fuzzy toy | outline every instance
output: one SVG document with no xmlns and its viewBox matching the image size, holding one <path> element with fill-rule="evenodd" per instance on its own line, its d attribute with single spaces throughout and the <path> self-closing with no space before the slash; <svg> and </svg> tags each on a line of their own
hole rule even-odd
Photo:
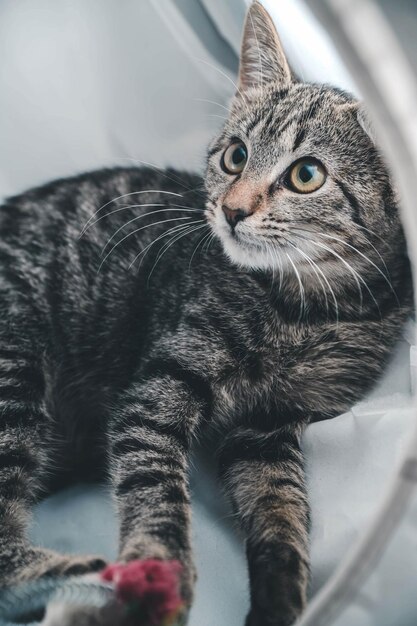
<svg viewBox="0 0 417 626">
<path fill-rule="evenodd" d="M 50 626 L 181 626 L 185 617 L 185 606 L 181 599 L 179 589 L 179 577 L 182 567 L 178 561 L 143 560 L 122 564 L 118 563 L 108 566 L 99 574 L 63 579 L 43 579 L 14 588 L 0 593 L 0 626 L 11 626 L 18 623 L 23 624 L 22 617 L 35 614 L 47 606 L 45 618 L 42 625 Z"/>
<path fill-rule="evenodd" d="M 179 577 L 182 567 L 178 561 L 144 560 L 146 561 L 134 561 L 125 565 L 116 563 L 107 567 L 101 574 L 101 579 L 114 584 L 117 601 L 124 607 L 127 614 L 131 616 L 134 622 L 142 626 L 170 626 L 177 623 L 184 606 L 179 593 Z"/>
</svg>

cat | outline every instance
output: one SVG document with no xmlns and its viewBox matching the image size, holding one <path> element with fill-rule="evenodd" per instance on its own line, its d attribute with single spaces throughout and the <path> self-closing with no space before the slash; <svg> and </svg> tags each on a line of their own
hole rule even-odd
<svg viewBox="0 0 417 626">
<path fill-rule="evenodd" d="M 183 566 L 181 590 L 187 606 L 191 604 L 195 577 L 190 536 L 189 454 L 194 440 L 217 431 L 219 475 L 242 530 L 247 552 L 251 602 L 246 626 L 289 626 L 306 606 L 309 575 L 309 509 L 300 439 L 308 423 L 339 415 L 365 394 L 379 377 L 412 309 L 410 270 L 395 190 L 360 103 L 350 95 L 332 87 L 301 82 L 292 73 L 270 16 L 258 1 L 249 7 L 244 29 L 237 90 L 225 124 L 208 149 L 205 176 L 146 167 L 108 169 L 53 182 L 6 200 L 0 211 L 0 586 L 43 576 L 81 574 L 103 568 L 101 557 L 63 555 L 29 544 L 25 530 L 31 503 L 53 483 L 53 477 L 104 475 L 111 486 L 120 518 L 120 561 L 150 557 L 179 560 Z"/>
</svg>

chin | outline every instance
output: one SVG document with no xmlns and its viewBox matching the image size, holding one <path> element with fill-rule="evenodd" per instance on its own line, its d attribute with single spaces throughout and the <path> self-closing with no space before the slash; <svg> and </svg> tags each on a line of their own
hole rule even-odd
<svg viewBox="0 0 417 626">
<path fill-rule="evenodd" d="M 220 229 L 216 228 L 216 233 L 222 244 L 225 253 L 231 262 L 240 267 L 255 270 L 285 270 L 290 263 L 286 254 L 291 254 L 291 250 L 284 246 L 281 249 L 269 250 L 262 246 L 244 240 L 242 236 L 238 234 L 232 235 L 229 229 Z"/>
</svg>

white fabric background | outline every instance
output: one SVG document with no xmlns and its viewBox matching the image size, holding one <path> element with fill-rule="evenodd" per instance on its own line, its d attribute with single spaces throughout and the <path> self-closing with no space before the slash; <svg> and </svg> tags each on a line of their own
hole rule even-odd
<svg viewBox="0 0 417 626">
<path fill-rule="evenodd" d="M 202 100 L 211 100 L 225 107 L 234 90 L 232 82 L 245 7 L 244 0 L 123 0 L 19 0 L 4 0 L 0 5 L 0 196 L 6 196 L 47 180 L 106 165 L 127 164 L 140 160 L 163 166 L 168 164 L 193 170 L 202 168 L 205 147 L 226 112 L 219 106 Z M 312 522 L 313 592 L 319 588 L 354 541 L 378 503 L 403 450 L 410 425 L 410 413 L 406 408 L 409 389 L 408 343 L 401 344 L 390 371 L 369 404 L 331 421 L 310 426 L 304 440 L 313 513 Z M 193 474 L 194 508 L 194 535 L 200 576 L 191 626 L 230 626 L 242 624 L 247 607 L 246 569 L 241 545 L 232 530 L 232 520 L 222 502 L 210 471 Z M 105 492 L 89 486 L 57 495 L 37 508 L 32 531 L 35 540 L 63 550 L 97 552 L 115 558 L 117 529 L 111 504 Z M 325 35 L 298 0 L 264 0 L 274 16 L 295 70 L 308 79 L 331 82 L 350 89 L 353 85 Z"/>
</svg>

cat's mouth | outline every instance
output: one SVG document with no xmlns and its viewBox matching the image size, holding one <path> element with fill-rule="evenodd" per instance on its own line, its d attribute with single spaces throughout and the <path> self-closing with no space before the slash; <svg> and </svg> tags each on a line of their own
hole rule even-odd
<svg viewBox="0 0 417 626">
<path fill-rule="evenodd" d="M 231 229 L 228 234 L 237 244 L 252 249 L 260 251 L 264 251 L 269 243 L 266 238 L 263 238 L 256 234 L 249 234 L 235 229 Z M 284 234 L 276 233 L 273 238 L 274 240 L 274 247 L 277 247 L 281 249 L 289 249 L 294 245 L 290 238 L 284 236 Z"/>
<path fill-rule="evenodd" d="M 270 233 L 263 231 L 259 232 L 255 225 L 249 225 L 247 221 L 231 225 L 226 222 L 219 213 L 214 212 L 208 220 L 213 231 L 221 241 L 224 251 L 231 261 L 237 265 L 254 269 L 272 269 L 277 266 L 282 268 L 293 262 L 299 264 L 302 258 L 296 251 L 298 247 L 292 235 L 283 227 L 282 231 L 276 228 Z"/>
<path fill-rule="evenodd" d="M 272 223 L 267 222 L 261 215 L 248 217 L 232 224 L 227 219 L 218 200 L 207 205 L 206 212 L 206 219 L 213 232 L 221 242 L 224 251 L 232 263 L 242 267 L 259 270 L 273 270 L 294 272 L 296 267 L 304 273 L 310 274 L 314 265 L 325 261 L 323 249 L 327 247 L 314 241 L 317 235 L 316 230 L 311 222 L 303 223 L 286 219 L 279 221 L 275 217 Z"/>
</svg>

